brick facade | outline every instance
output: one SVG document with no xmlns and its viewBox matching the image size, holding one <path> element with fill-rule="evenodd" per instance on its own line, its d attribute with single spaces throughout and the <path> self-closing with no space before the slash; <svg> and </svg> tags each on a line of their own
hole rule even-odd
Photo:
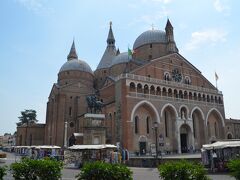
<svg viewBox="0 0 240 180">
<path fill-rule="evenodd" d="M 144 41 L 135 42 L 135 47 L 133 57 L 126 59 L 119 59 L 124 61 L 117 63 L 112 58 L 113 64 L 105 67 L 101 64 L 103 67 L 98 69 L 93 73 L 84 70 L 70 70 L 59 72 L 57 83 L 53 85 L 47 105 L 47 110 L 44 141 L 44 144 L 48 144 L 64 146 L 64 123 L 67 122 L 67 140 L 74 133 L 83 133 L 84 140 L 84 115 L 89 111 L 86 99 L 88 95 L 96 94 L 99 101 L 102 101 L 104 105 L 102 112 L 105 116 L 104 125 L 106 128 L 106 143 L 110 143 L 114 144 L 119 143 L 121 147 L 129 149 L 132 152 L 140 152 L 140 154 L 151 153 L 151 147 L 155 142 L 155 132 L 153 128 L 154 122 L 158 124 L 157 133 L 158 145 L 161 151 L 181 153 L 186 152 L 190 149 L 200 150 L 201 146 L 204 144 L 223 139 L 240 137 L 240 123 L 236 120 L 225 120 L 223 94 L 208 81 L 195 66 L 178 53 L 178 50 L 174 41 L 173 28 L 169 21 L 164 32 L 153 31 L 155 37 L 159 33 L 166 38 L 162 40 L 144 43 Z M 112 33 L 112 29 L 110 29 L 111 38 L 108 42 L 107 48 L 111 47 L 115 53 L 115 40 Z M 109 57 L 106 49 L 104 57 Z M 79 143 L 86 142 L 82 139 Z M 121 53 L 115 55 L 120 57 Z M 143 37 L 143 41 L 148 37 Z"/>
</svg>

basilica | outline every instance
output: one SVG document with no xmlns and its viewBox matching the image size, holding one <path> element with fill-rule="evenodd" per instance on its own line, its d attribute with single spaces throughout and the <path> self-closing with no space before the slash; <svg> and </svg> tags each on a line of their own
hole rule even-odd
<svg viewBox="0 0 240 180">
<path fill-rule="evenodd" d="M 203 144 L 214 142 L 218 140 L 239 138 L 240 132 L 240 124 L 237 120 L 225 118 L 223 93 L 218 89 L 202 75 L 201 71 L 179 53 L 174 37 L 174 28 L 168 19 L 164 30 L 151 29 L 144 32 L 137 37 L 131 49 L 126 52 L 122 52 L 116 48 L 112 24 L 110 24 L 107 40 L 106 48 L 95 71 L 81 58 L 81 54 L 77 54 L 74 41 L 72 45 L 66 61 L 59 70 L 57 82 L 53 84 L 48 98 L 45 124 L 28 124 L 17 128 L 17 145 L 35 145 L 42 144 L 49 145 L 68 146 L 73 143 L 69 141 L 74 135 L 77 144 L 116 144 L 122 148 L 126 148 L 133 153 L 146 154 L 151 153 L 152 149 L 157 146 L 162 152 L 171 153 L 184 153 L 190 150 L 200 150 Z M 102 105 L 101 111 L 90 112 L 87 97 L 95 97 Z"/>
</svg>

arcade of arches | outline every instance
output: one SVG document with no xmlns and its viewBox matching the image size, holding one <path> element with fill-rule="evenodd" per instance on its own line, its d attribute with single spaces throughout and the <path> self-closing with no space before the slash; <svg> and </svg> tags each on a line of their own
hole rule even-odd
<svg viewBox="0 0 240 180">
<path fill-rule="evenodd" d="M 196 150 L 200 150 L 203 144 L 209 143 L 224 138 L 224 125 L 221 118 L 222 118 L 218 111 L 214 110 L 211 110 L 205 113 L 199 108 L 195 108 L 189 109 L 186 105 L 179 107 L 179 111 L 177 111 L 178 107 L 168 103 L 161 107 L 156 104 L 154 105 L 149 102 L 137 106 L 134 110 L 131 122 L 132 146 L 133 150 L 137 151 L 141 154 L 151 154 L 151 147 L 153 143 L 155 148 L 155 133 L 153 127 L 156 120 L 158 124 L 158 129 L 157 133 L 158 137 L 158 142 L 159 150 L 168 153 L 185 153 Z M 160 116 L 160 123 L 157 119 L 157 115 L 155 109 Z"/>
</svg>

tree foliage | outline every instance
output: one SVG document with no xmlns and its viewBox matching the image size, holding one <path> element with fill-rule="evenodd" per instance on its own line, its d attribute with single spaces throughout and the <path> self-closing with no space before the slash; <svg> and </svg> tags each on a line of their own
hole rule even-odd
<svg viewBox="0 0 240 180">
<path fill-rule="evenodd" d="M 239 159 L 234 159 L 230 160 L 228 164 L 227 165 L 228 169 L 229 168 L 231 176 L 235 177 L 237 179 L 235 180 L 240 180 L 240 159 L 238 158 Z"/>
<path fill-rule="evenodd" d="M 132 180 L 132 172 L 127 166 L 120 164 L 112 164 L 99 161 L 94 162 L 86 163 L 83 167 L 80 172 L 76 177 L 79 180 L 122 180 Z"/>
<path fill-rule="evenodd" d="M 48 158 L 39 160 L 29 159 L 30 158 L 25 158 L 20 161 L 21 162 L 16 162 L 11 164 L 10 169 L 14 178 L 17 179 L 39 180 L 57 180 L 61 178 L 61 171 L 63 167 L 63 163 L 59 161 L 53 160 Z"/>
<path fill-rule="evenodd" d="M 7 168 L 7 166 L 0 166 L 0 180 L 3 180 L 3 178 L 7 173 L 6 174 Z"/>
<path fill-rule="evenodd" d="M 18 121 L 17 126 L 20 126 L 24 124 L 25 123 L 27 124 L 31 122 L 37 122 L 38 120 L 36 119 L 37 115 L 35 110 L 31 109 L 26 110 L 22 111 L 21 112 L 21 116 L 17 118 L 19 118 L 19 123 Z"/>
<path fill-rule="evenodd" d="M 164 180 L 206 180 L 210 179 L 206 176 L 206 172 L 204 168 L 201 164 L 189 162 L 182 160 L 181 161 L 173 162 L 167 162 L 163 164 L 161 164 L 158 168 L 160 175 L 160 177 Z"/>
</svg>

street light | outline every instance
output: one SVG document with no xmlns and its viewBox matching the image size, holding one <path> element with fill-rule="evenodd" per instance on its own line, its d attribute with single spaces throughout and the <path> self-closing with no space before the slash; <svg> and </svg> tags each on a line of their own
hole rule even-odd
<svg viewBox="0 0 240 180">
<path fill-rule="evenodd" d="M 158 131 L 157 133 L 158 128 L 158 124 L 155 120 L 154 125 L 154 127 L 153 128 L 155 132 L 155 141 L 156 155 L 155 159 L 156 163 L 156 167 L 157 166 L 158 156 L 158 141 L 157 143 L 158 135 Z"/>
<path fill-rule="evenodd" d="M 67 131 L 68 123 L 66 120 L 64 124 L 65 125 L 64 128 L 64 148 L 67 148 Z"/>
</svg>

